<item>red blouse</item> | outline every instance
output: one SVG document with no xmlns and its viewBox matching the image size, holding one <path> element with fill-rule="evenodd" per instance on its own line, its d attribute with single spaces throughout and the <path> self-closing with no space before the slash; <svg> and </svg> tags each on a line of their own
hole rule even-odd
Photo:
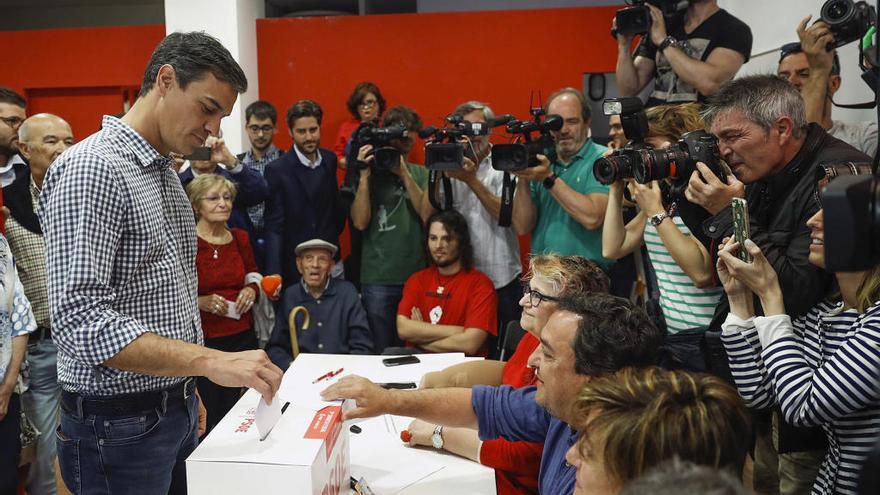
<svg viewBox="0 0 880 495">
<path fill-rule="evenodd" d="M 244 280 L 247 273 L 258 272 L 246 230 L 231 228 L 233 241 L 222 245 L 213 245 L 198 237 L 198 247 L 196 259 L 196 265 L 198 276 L 198 296 L 216 294 L 235 303 L 239 293 L 245 286 Z M 238 320 L 200 310 L 203 331 L 206 339 L 230 336 L 252 329 L 252 311 L 249 310 Z M 257 292 L 257 284 L 250 284 L 252 288 Z M 213 257 L 216 248 L 218 257 Z"/>
<path fill-rule="evenodd" d="M 538 494 L 538 476 L 543 448 L 542 443 L 511 442 L 500 438 L 483 442 L 480 452 L 480 463 L 496 469 L 496 487 L 498 495 L 515 495 Z M 518 388 L 533 385 L 535 380 L 534 369 L 527 367 L 528 358 L 541 342 L 527 331 L 523 336 L 514 353 L 504 365 L 502 379 L 502 384 Z"/>
</svg>

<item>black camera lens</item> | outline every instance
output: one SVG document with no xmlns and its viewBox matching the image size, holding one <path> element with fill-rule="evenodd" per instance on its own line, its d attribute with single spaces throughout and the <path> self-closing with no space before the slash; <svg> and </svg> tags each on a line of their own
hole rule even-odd
<svg viewBox="0 0 880 495">
<path fill-rule="evenodd" d="M 633 175 L 637 182 L 644 184 L 657 180 L 664 179 L 674 174 L 675 165 L 674 158 L 670 157 L 666 151 L 662 150 L 642 150 L 633 167 Z"/>
<path fill-rule="evenodd" d="M 633 166 L 630 154 L 634 151 L 628 149 L 626 153 L 615 153 L 611 155 L 597 159 L 594 163 L 593 173 L 595 178 L 604 185 L 609 185 L 620 179 L 624 179 L 633 177 Z"/>
<path fill-rule="evenodd" d="M 822 16 L 826 23 L 839 23 L 851 15 L 854 8 L 853 2 L 850 0 L 833 0 L 826 3 L 822 11 Z"/>
</svg>

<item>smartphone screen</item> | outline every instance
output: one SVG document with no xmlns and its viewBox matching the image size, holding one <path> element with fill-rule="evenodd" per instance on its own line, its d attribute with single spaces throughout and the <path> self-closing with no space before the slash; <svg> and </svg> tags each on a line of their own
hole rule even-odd
<svg viewBox="0 0 880 495">
<path fill-rule="evenodd" d="M 751 263 L 752 257 L 747 251 L 744 244 L 746 239 L 750 237 L 749 226 L 749 221 L 747 201 L 741 198 L 734 198 L 731 205 L 734 235 L 736 241 L 739 245 L 738 252 L 738 256 L 742 261 Z"/>
<path fill-rule="evenodd" d="M 415 364 L 420 362 L 417 356 L 412 355 L 404 356 L 392 358 L 388 358 L 381 360 L 385 366 L 397 366 L 409 364 Z"/>
</svg>

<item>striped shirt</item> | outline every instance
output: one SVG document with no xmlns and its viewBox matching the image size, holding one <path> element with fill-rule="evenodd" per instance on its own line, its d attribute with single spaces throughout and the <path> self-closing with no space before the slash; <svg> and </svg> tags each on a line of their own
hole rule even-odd
<svg viewBox="0 0 880 495">
<path fill-rule="evenodd" d="M 722 287 L 698 288 L 672 257 L 664 244 L 655 227 L 646 221 L 645 226 L 644 239 L 650 261 L 655 271 L 660 295 L 660 303 L 668 333 L 674 333 L 684 330 L 708 328 L 723 290 Z M 687 237 L 693 235 L 679 216 L 675 215 L 671 217 L 678 229 Z"/>
<path fill-rule="evenodd" d="M 829 447 L 821 469 L 812 490 L 813 494 L 856 494 L 860 467 L 880 435 L 880 304 L 876 303 L 862 315 L 851 309 L 844 311 L 837 305 L 826 301 L 819 304 L 806 315 L 792 322 L 787 315 L 754 318 L 746 321 L 729 314 L 723 326 L 722 338 L 739 392 L 750 406 L 763 409 L 778 402 L 786 421 L 797 426 L 821 426 L 827 435 Z"/>
<path fill-rule="evenodd" d="M 266 151 L 261 159 L 257 160 L 253 154 L 253 150 L 247 151 L 241 160 L 242 164 L 258 172 L 261 176 L 265 177 L 265 171 L 267 164 L 279 158 L 284 154 L 273 143 Z M 261 202 L 253 206 L 247 207 L 247 212 L 254 226 L 256 232 L 263 232 L 264 226 L 265 202 Z"/>
<path fill-rule="evenodd" d="M 47 250 L 48 289 L 53 338 L 58 348 L 58 380 L 62 389 L 86 395 L 108 396 L 168 388 L 182 381 L 182 377 L 157 377 L 110 368 L 103 364 L 142 334 L 150 332 L 166 338 L 201 344 L 203 340 L 197 303 L 196 246 L 195 222 L 191 206 L 171 165 L 171 158 L 163 157 L 141 136 L 119 119 L 105 116 L 100 131 L 65 151 L 49 169 L 40 198 L 40 218 Z"/>
</svg>

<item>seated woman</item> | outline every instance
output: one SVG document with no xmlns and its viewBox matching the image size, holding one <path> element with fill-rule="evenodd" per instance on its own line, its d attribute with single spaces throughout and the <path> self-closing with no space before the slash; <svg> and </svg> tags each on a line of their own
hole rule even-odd
<svg viewBox="0 0 880 495">
<path fill-rule="evenodd" d="M 255 284 L 245 285 L 246 274 L 257 270 L 247 233 L 243 230 L 235 228 L 229 229 L 226 225 L 229 218 L 236 190 L 232 182 L 220 175 L 206 174 L 194 178 L 185 189 L 198 219 L 196 229 L 198 246 L 196 258 L 196 265 L 198 276 L 198 303 L 206 347 L 228 352 L 235 352 L 257 348 L 256 336 L 253 329 L 252 308 L 259 293 Z M 207 411 L 207 428 L 208 432 L 218 423 L 238 400 L 242 390 L 237 387 L 222 387 L 200 376 L 197 382 L 200 396 Z"/>
<path fill-rule="evenodd" d="M 340 126 L 333 150 L 337 157 L 340 168 L 346 168 L 347 162 L 347 146 L 354 132 L 363 122 L 378 122 L 386 107 L 386 101 L 377 86 L 371 82 L 361 82 L 354 89 L 347 102 L 347 107 L 353 118 L 343 122 Z"/>
<path fill-rule="evenodd" d="M 603 256 L 610 259 L 620 259 L 645 245 L 657 280 L 660 307 L 667 332 L 667 347 L 675 367 L 696 371 L 706 371 L 706 365 L 699 347 L 700 341 L 712 318 L 721 294 L 721 287 L 713 287 L 713 270 L 711 256 L 701 242 L 693 236 L 677 212 L 676 204 L 664 198 L 659 183 L 655 181 L 644 185 L 631 180 L 626 184 L 620 179 L 611 185 L 602 233 Z M 671 147 L 683 134 L 705 128 L 699 114 L 699 105 L 693 104 L 658 106 L 646 111 L 650 130 L 645 142 L 657 150 Z M 638 214 L 624 226 L 623 209 L 624 187 L 628 187 L 639 208 Z"/>
<path fill-rule="evenodd" d="M 566 295 L 591 292 L 608 293 L 609 278 L 596 264 L 578 256 L 539 255 L 531 258 L 528 281 L 519 304 L 523 308 L 520 323 L 525 332 L 509 362 L 487 360 L 465 363 L 448 368 L 440 372 L 427 374 L 421 387 L 434 388 L 449 386 L 468 387 L 477 384 L 496 385 L 509 385 L 516 388 L 533 385 L 535 371 L 527 366 L 528 358 L 539 345 L 540 331 L 557 307 L 557 301 Z M 498 495 L 538 494 L 538 470 L 543 449 L 542 445 L 523 442 L 511 442 L 501 439 L 480 442 L 476 430 L 465 428 L 443 428 L 443 449 L 496 469 L 496 485 Z M 431 438 L 435 425 L 416 420 L 407 428 L 411 434 L 410 444 L 432 446 Z"/>
<path fill-rule="evenodd" d="M 812 490 L 814 494 L 858 494 L 859 470 L 880 433 L 880 388 L 878 382 L 880 361 L 880 265 L 861 272 L 834 273 L 839 290 L 817 305 L 805 315 L 793 321 L 785 312 L 782 293 L 776 273 L 756 244 L 748 239 L 742 247 L 729 238 L 719 249 L 718 274 L 730 301 L 730 312 L 722 328 L 722 340 L 728 355 L 731 370 L 740 394 L 751 407 L 762 408 L 778 403 L 786 421 L 796 426 L 821 426 L 827 437 L 829 447 Z M 809 247 L 809 262 L 821 268 L 825 267 L 823 210 L 819 211 L 806 222 L 811 232 L 812 243 Z M 753 256 L 752 263 L 742 262 L 736 255 L 737 250 L 745 248 Z M 756 317 L 753 303 L 754 295 L 759 296 L 765 317 Z"/>
<path fill-rule="evenodd" d="M 589 381 L 580 392 L 572 416 L 581 420 L 572 425 L 582 433 L 579 441 L 567 452 L 566 461 L 577 468 L 575 495 L 616 495 L 631 481 L 655 466 L 676 458 L 720 469 L 730 469 L 737 477 L 741 472 L 751 437 L 748 411 L 736 390 L 715 376 L 681 371 L 668 371 L 657 368 L 627 369 Z"/>
</svg>

